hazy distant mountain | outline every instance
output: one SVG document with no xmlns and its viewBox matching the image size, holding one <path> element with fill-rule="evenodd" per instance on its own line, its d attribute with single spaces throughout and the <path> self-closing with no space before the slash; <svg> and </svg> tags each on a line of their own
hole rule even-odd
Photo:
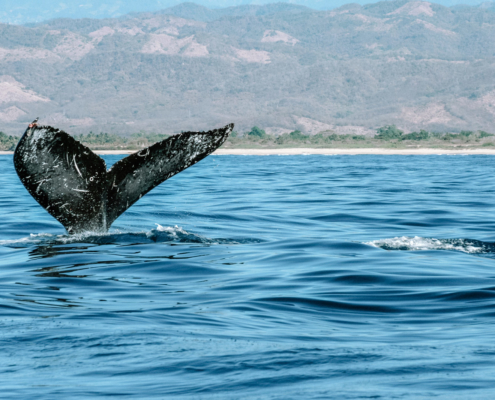
<svg viewBox="0 0 495 400">
<path fill-rule="evenodd" d="M 279 3 L 264 5 L 246 5 L 216 9 L 210 9 L 206 7 L 198 5 L 194 3 L 188 2 L 156 12 L 158 14 L 165 14 L 198 21 L 210 22 L 224 17 L 263 16 L 282 13 L 292 13 L 311 12 L 316 10 L 303 6 L 285 3 Z"/>
<path fill-rule="evenodd" d="M 180 0 L 141 0 L 137 1 L 105 0 L 98 2 L 87 0 L 66 0 L 62 1 L 44 0 L 1 0 L 0 5 L 0 22 L 14 24 L 23 24 L 36 23 L 57 18 L 114 18 L 134 12 L 153 12 L 165 9 L 171 10 L 170 14 L 187 18 L 191 18 L 192 6 L 183 6 Z M 270 3 L 270 0 L 198 0 L 202 5 L 197 6 L 197 13 L 196 18 L 209 21 L 216 16 L 223 16 L 231 13 L 240 14 L 244 13 L 243 6 L 248 13 L 260 7 L 260 3 Z M 345 0 L 338 0 L 330 2 L 323 0 L 298 0 L 306 6 L 318 9 L 330 9 L 345 4 Z M 219 7 L 226 7 L 226 4 L 240 6 L 219 9 Z M 179 15 L 185 11 L 189 16 Z M 295 8 L 297 7 L 306 8 L 301 6 L 291 5 Z M 251 6 L 254 1 L 258 4 Z"/>
<path fill-rule="evenodd" d="M 52 123 L 74 132 L 101 131 L 124 133 L 141 130 L 167 132 L 209 128 L 234 121 L 241 131 L 256 124 L 273 132 L 298 129 L 308 132 L 330 129 L 365 132 L 371 128 L 393 123 L 407 130 L 424 128 L 440 130 L 481 129 L 495 132 L 495 11 L 489 6 L 450 8 L 427 2 L 402 0 L 365 5 L 350 4 L 331 11 L 316 11 L 286 4 L 236 7 L 218 10 L 187 4 L 153 13 L 133 14 L 113 19 L 58 19 L 30 27 L 0 24 L 0 129 L 10 133 L 20 132 L 28 121 L 40 115 L 43 123 Z"/>
</svg>

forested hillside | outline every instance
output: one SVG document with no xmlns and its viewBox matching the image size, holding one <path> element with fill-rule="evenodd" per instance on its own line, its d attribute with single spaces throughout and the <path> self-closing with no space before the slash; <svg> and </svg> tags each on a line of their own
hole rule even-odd
<svg viewBox="0 0 495 400">
<path fill-rule="evenodd" d="M 311 134 L 331 129 L 340 134 L 374 134 L 377 127 L 394 124 L 407 132 L 425 129 L 429 131 L 495 130 L 495 12 L 490 7 L 469 7 L 449 8 L 427 2 L 402 0 L 361 6 L 352 4 L 330 11 L 318 11 L 286 4 L 234 7 L 221 11 L 188 4 L 153 13 L 133 14 L 113 19 L 58 19 L 30 26 L 0 24 L 0 130 L 9 135 L 21 133 L 27 122 L 39 116 L 43 124 L 53 124 L 74 133 L 103 132 L 126 134 L 141 131 L 169 134 L 187 130 L 207 130 L 233 121 L 240 132 L 257 125 L 271 133 L 279 134 L 296 130 Z"/>
</svg>

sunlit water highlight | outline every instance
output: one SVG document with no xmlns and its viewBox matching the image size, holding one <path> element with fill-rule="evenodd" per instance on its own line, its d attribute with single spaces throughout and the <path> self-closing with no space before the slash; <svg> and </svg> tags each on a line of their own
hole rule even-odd
<svg viewBox="0 0 495 400">
<path fill-rule="evenodd" d="M 69 236 L 30 196 L 15 175 L 11 156 L 0 156 L 0 230 L 0 398 L 52 399 L 57 398 L 90 399 L 114 395 L 124 399 L 265 399 L 426 398 L 454 399 L 491 398 L 495 368 L 495 227 L 494 218 L 495 158 L 488 156 L 211 156 L 149 193 L 117 220 L 109 233 Z M 120 159 L 116 156 L 106 156 L 107 166 Z"/>
</svg>

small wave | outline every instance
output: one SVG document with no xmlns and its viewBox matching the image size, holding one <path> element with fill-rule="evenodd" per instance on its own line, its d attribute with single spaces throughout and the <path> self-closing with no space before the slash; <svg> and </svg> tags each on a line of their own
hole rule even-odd
<svg viewBox="0 0 495 400">
<path fill-rule="evenodd" d="M 241 239 L 209 238 L 193 233 L 188 232 L 182 228 L 177 226 L 173 227 L 166 227 L 156 223 L 157 227 L 149 231 L 135 232 L 127 232 L 118 230 L 104 233 L 98 232 L 87 232 L 71 235 L 55 235 L 47 233 L 33 234 L 27 237 L 11 240 L 0 240 L 0 246 L 19 248 L 29 247 L 35 245 L 61 245 L 77 243 L 104 244 L 137 244 L 154 242 L 161 243 L 180 243 L 217 244 L 231 244 L 258 243 L 262 241 L 255 239 Z"/>
<path fill-rule="evenodd" d="M 457 251 L 474 254 L 495 253 L 495 243 L 485 242 L 477 240 L 467 239 L 442 239 L 417 237 L 410 237 L 405 236 L 399 237 L 376 240 L 363 243 L 365 244 L 380 248 L 387 250 L 415 251 L 434 250 L 444 250 Z"/>
<path fill-rule="evenodd" d="M 29 234 L 31 236 L 18 239 L 8 240 L 0 240 L 0 245 L 4 246 L 17 247 L 26 247 L 22 245 L 29 245 L 41 242 L 45 240 L 49 240 L 55 237 L 54 235 L 46 233 L 42 233 L 38 234 Z M 13 246 L 17 244 L 19 246 Z"/>
<path fill-rule="evenodd" d="M 209 238 L 196 234 L 188 232 L 177 225 L 174 227 L 165 227 L 156 223 L 157 227 L 146 233 L 146 237 L 156 242 L 170 241 L 174 242 L 187 243 L 218 244 L 237 244 L 249 242 L 253 242 L 253 240 L 240 240 L 240 241 L 222 238 Z"/>
</svg>

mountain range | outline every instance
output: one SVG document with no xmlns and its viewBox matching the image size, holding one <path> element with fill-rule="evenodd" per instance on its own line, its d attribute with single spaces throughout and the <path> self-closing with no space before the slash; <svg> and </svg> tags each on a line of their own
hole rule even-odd
<svg viewBox="0 0 495 400">
<path fill-rule="evenodd" d="M 330 11 L 321 11 L 285 3 L 212 9 L 189 3 L 151 13 L 132 13 L 117 18 L 97 19 L 55 19 L 31 25 L 0 24 L 0 130 L 10 134 L 21 133 L 28 122 L 39 116 L 41 123 L 55 125 L 74 133 L 105 132 L 121 134 L 142 131 L 173 134 L 184 130 L 205 130 L 233 122 L 241 133 L 255 125 L 275 134 L 297 129 L 310 134 L 325 130 L 349 133 L 371 134 L 378 127 L 392 123 L 407 131 L 423 129 L 442 131 L 476 130 L 495 131 L 495 9 L 491 3 L 475 7 L 447 7 L 423 1 L 398 0 L 365 5 L 349 4 Z"/>
</svg>

